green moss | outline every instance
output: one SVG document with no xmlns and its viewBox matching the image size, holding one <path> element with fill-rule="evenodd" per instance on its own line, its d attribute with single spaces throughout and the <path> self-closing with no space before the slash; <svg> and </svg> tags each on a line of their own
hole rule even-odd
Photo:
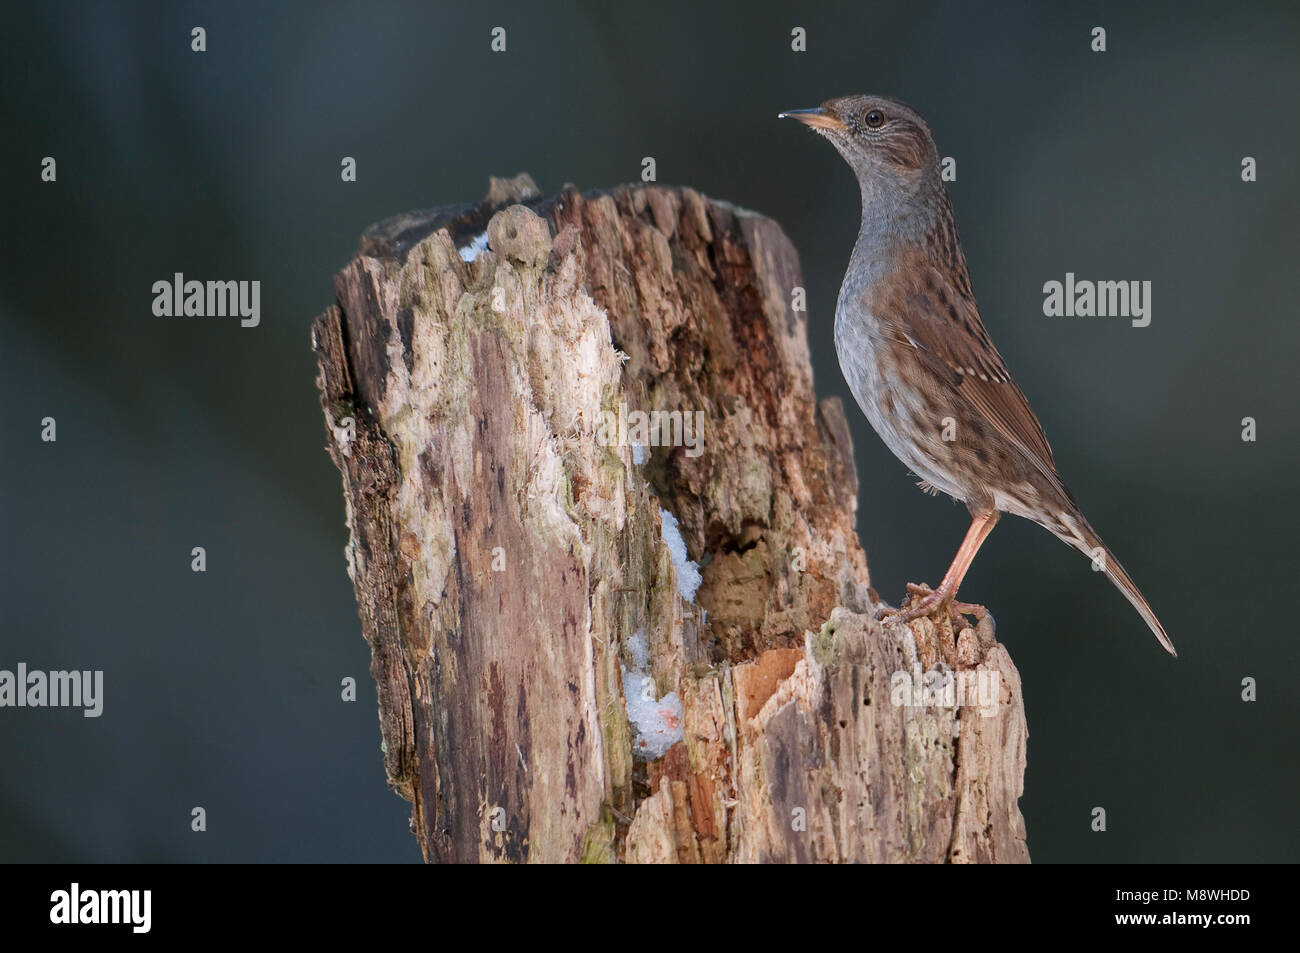
<svg viewBox="0 0 1300 953">
<path fill-rule="evenodd" d="M 614 849 L 614 839 L 615 829 L 613 817 L 607 806 L 602 806 L 600 820 L 588 828 L 584 836 L 580 859 L 580 863 L 589 864 L 611 864 L 617 861 Z"/>
<path fill-rule="evenodd" d="M 842 653 L 842 645 L 837 635 L 837 621 L 833 611 L 831 618 L 826 621 L 818 632 L 812 635 L 811 645 L 814 659 L 825 668 L 833 669 L 838 666 Z"/>
</svg>

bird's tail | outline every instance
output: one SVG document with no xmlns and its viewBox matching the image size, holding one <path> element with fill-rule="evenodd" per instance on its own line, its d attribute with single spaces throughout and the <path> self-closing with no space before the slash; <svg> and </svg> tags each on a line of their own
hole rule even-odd
<svg viewBox="0 0 1300 953">
<path fill-rule="evenodd" d="M 1177 652 L 1170 638 L 1141 592 L 1120 563 L 1079 512 L 1063 516 L 1063 528 L 1069 530 L 1051 529 L 1056 535 L 1091 559 L 1096 567 L 1103 571 L 1143 618 L 1161 644 L 1172 656 L 1177 657 Z"/>
</svg>

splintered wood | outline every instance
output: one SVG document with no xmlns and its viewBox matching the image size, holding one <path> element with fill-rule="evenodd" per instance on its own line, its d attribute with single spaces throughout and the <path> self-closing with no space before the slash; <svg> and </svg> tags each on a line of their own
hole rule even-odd
<svg viewBox="0 0 1300 953">
<path fill-rule="evenodd" d="M 336 282 L 336 302 L 312 328 L 331 455 L 342 474 L 350 539 L 346 555 L 378 689 L 385 770 L 394 789 L 413 804 L 412 827 L 427 860 L 450 862 L 1004 862 L 1029 860 L 1019 807 L 1027 737 L 1018 673 L 990 631 L 936 632 L 928 620 L 885 630 L 876 621 L 865 556 L 854 532 L 857 479 L 842 405 L 814 397 L 796 252 L 775 222 L 685 189 L 646 187 L 542 197 L 528 177 L 495 180 L 486 203 L 406 214 L 373 227 Z"/>
</svg>

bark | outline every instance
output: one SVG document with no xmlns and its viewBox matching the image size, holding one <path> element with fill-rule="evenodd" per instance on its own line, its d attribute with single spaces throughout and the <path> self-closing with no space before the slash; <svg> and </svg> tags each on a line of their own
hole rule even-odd
<svg viewBox="0 0 1300 953">
<path fill-rule="evenodd" d="M 882 628 L 855 522 L 857 479 L 843 406 L 815 398 L 795 250 L 774 221 L 683 188 L 637 187 L 545 197 L 523 176 L 495 181 L 485 203 L 408 214 L 373 226 L 336 281 L 336 302 L 312 328 L 332 457 L 342 474 L 350 540 L 346 554 L 378 690 L 385 766 L 391 786 L 413 804 L 412 828 L 429 862 L 1028 861 L 1020 797 L 1027 735 L 1018 672 L 991 633 L 924 621 Z M 636 442 L 638 412 L 683 412 L 704 425 L 697 443 L 685 432 Z M 909 689 L 980 678 L 990 691 L 969 706 Z M 696 593 L 681 590 L 695 569 L 671 554 L 674 520 L 701 581 Z M 485 230 L 490 248 L 467 263 L 459 251 Z"/>
</svg>

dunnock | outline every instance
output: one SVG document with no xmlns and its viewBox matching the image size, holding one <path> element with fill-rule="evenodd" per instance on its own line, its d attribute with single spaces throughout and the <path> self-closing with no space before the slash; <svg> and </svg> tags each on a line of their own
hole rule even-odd
<svg viewBox="0 0 1300 953">
<path fill-rule="evenodd" d="M 973 522 L 938 589 L 908 584 L 914 600 L 890 615 L 905 622 L 938 610 L 985 615 L 984 607 L 955 601 L 956 592 L 978 549 L 1004 511 L 1030 519 L 1093 559 L 1138 611 L 1167 651 L 1176 655 L 1173 644 L 1140 591 L 1087 522 L 1056 471 L 1051 450 L 1039 422 L 988 335 L 976 305 L 932 135 L 923 119 L 909 107 L 887 98 L 863 95 L 830 100 L 819 107 L 780 114 L 801 121 L 829 140 L 853 169 L 861 190 L 862 224 L 838 298 L 834 340 L 841 368 L 860 407 L 886 445 L 922 480 L 922 489 L 944 492 L 967 505 Z"/>
</svg>

